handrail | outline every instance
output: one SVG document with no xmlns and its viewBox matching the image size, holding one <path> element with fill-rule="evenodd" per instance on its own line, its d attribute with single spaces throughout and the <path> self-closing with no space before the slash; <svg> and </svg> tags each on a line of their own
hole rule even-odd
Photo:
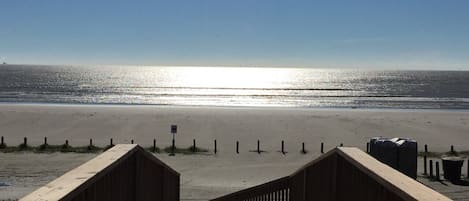
<svg viewBox="0 0 469 201">
<path fill-rule="evenodd" d="M 139 146 L 131 144 L 119 144 L 80 166 L 66 173 L 65 174 L 21 199 L 19 201 L 46 201 L 85 200 L 93 201 L 132 200 L 149 200 L 172 201 L 179 200 L 179 180 L 180 174 L 162 162 Z"/>
<path fill-rule="evenodd" d="M 213 201 L 230 200 L 244 200 L 248 198 L 258 198 L 266 196 L 267 197 L 271 196 L 276 197 L 277 195 L 277 200 L 281 201 L 288 200 L 289 187 L 290 177 L 286 176 L 275 180 L 270 181 L 266 183 L 252 187 L 239 191 L 220 197 L 213 200 Z M 279 194 L 273 194 L 277 192 Z"/>
<path fill-rule="evenodd" d="M 447 201 L 452 200 L 445 196 L 429 188 L 371 157 L 366 153 L 357 148 L 345 147 L 338 147 L 322 155 L 318 158 L 308 163 L 289 176 L 223 196 L 212 200 L 213 201 L 248 201 L 252 200 L 273 201 L 301 201 L 324 200 L 358 200 L 411 201 L 419 200 L 428 201 Z M 262 195 L 276 193 L 275 189 L 273 185 L 280 181 L 284 184 L 282 188 L 287 189 L 288 195 L 286 198 L 279 199 L 275 196 L 260 197 L 257 195 L 262 194 Z"/>
</svg>

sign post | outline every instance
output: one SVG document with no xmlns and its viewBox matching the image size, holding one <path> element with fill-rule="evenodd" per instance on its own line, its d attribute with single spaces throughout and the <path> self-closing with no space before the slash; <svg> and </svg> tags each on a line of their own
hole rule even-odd
<svg viewBox="0 0 469 201">
<path fill-rule="evenodd" d="M 177 132 L 177 125 L 171 125 L 171 132 L 173 136 L 172 143 L 172 144 L 171 151 L 172 149 L 170 156 L 174 156 L 175 154 L 175 135 Z"/>
</svg>

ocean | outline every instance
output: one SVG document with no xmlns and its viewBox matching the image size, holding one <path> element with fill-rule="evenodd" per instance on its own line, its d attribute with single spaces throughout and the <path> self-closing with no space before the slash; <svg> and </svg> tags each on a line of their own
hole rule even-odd
<svg viewBox="0 0 469 201">
<path fill-rule="evenodd" d="M 132 104 L 196 106 L 287 107 L 316 108 L 382 108 L 405 109 L 469 109 L 469 71 L 393 71 L 316 69 L 300 68 L 242 68 L 220 67 L 181 67 L 101 66 L 56 66 L 10 65 L 0 65 L 0 102 L 27 103 L 102 104 Z"/>
</svg>

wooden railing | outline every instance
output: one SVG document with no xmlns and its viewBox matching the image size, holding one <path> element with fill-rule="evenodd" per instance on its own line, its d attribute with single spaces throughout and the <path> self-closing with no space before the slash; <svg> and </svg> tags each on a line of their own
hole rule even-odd
<svg viewBox="0 0 469 201">
<path fill-rule="evenodd" d="M 179 191 L 180 175 L 175 171 L 142 148 L 137 145 L 117 145 L 109 150 L 80 166 L 68 172 L 62 176 L 21 199 L 21 201 L 108 201 L 179 201 Z"/>
<path fill-rule="evenodd" d="M 305 201 L 344 201 L 348 200 L 373 201 L 410 201 L 421 200 L 425 201 L 450 200 L 450 199 L 380 162 L 370 156 L 364 152 L 356 148 L 351 148 L 339 147 L 325 154 L 301 168 L 296 172 L 289 176 L 260 185 L 214 199 L 213 201 Z M 284 192 L 286 196 L 282 196 L 279 192 Z"/>
</svg>

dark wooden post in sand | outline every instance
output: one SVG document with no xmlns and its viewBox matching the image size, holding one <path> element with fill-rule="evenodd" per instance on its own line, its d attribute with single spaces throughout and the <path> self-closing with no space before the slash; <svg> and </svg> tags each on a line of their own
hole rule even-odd
<svg viewBox="0 0 469 201">
<path fill-rule="evenodd" d="M 305 154 L 306 154 L 305 145 L 304 141 L 302 144 L 302 153 Z"/>
<path fill-rule="evenodd" d="M 258 154 L 262 153 L 260 151 L 260 140 L 258 140 L 257 143 L 257 150 Z"/>
<path fill-rule="evenodd" d="M 429 160 L 429 166 L 430 164 L 429 168 L 430 178 L 433 178 L 433 160 Z"/>
<path fill-rule="evenodd" d="M 65 140 L 65 144 L 68 148 L 69 144 L 69 141 L 67 140 Z"/>
<path fill-rule="evenodd" d="M 239 154 L 239 141 L 236 141 L 236 153 Z"/>
<path fill-rule="evenodd" d="M 438 161 L 435 162 L 436 166 L 435 178 L 438 182 L 440 179 L 439 164 L 439 162 Z"/>
<path fill-rule="evenodd" d="M 0 149 L 5 148 L 6 147 L 4 143 L 4 136 L 1 136 Z"/>
<path fill-rule="evenodd" d="M 131 140 L 131 144 L 134 144 L 134 140 L 132 138 Z"/>
<path fill-rule="evenodd" d="M 44 137 L 44 145 L 47 146 L 48 145 L 47 141 L 47 137 Z"/>
<path fill-rule="evenodd" d="M 2 145 L 3 147 L 4 143 L 4 136 L 1 136 L 1 144 L 0 145 Z"/>
<path fill-rule="evenodd" d="M 217 151 L 217 141 L 215 138 L 214 143 L 214 152 L 216 155 Z"/>
<path fill-rule="evenodd" d="M 369 153 L 369 142 L 367 142 L 366 145 L 366 153 Z"/>
<path fill-rule="evenodd" d="M 426 143 L 424 146 L 425 155 L 428 151 L 428 148 Z"/>
<path fill-rule="evenodd" d="M 110 146 L 113 146 L 113 138 L 110 138 Z"/>
<path fill-rule="evenodd" d="M 454 150 L 454 146 L 452 145 L 451 144 L 450 151 L 452 153 L 456 152 Z"/>
<path fill-rule="evenodd" d="M 192 152 L 196 152 L 196 141 L 194 138 L 193 141 Z"/>
<path fill-rule="evenodd" d="M 284 147 L 284 142 L 282 139 L 281 144 L 281 150 L 282 154 L 285 154 Z"/>
<path fill-rule="evenodd" d="M 156 152 L 156 139 L 154 139 L 153 142 L 153 152 Z"/>
<path fill-rule="evenodd" d="M 325 153 L 324 152 L 324 144 L 325 143 L 321 142 L 321 154 Z"/>
<path fill-rule="evenodd" d="M 469 158 L 467 161 L 467 175 L 466 175 L 468 179 L 469 177 Z"/>
<path fill-rule="evenodd" d="M 23 143 L 24 147 L 27 147 L 27 137 L 24 137 L 24 142 Z"/>
<path fill-rule="evenodd" d="M 424 173 L 422 174 L 427 175 L 427 157 L 425 154 L 423 158 L 424 158 Z"/>
</svg>

